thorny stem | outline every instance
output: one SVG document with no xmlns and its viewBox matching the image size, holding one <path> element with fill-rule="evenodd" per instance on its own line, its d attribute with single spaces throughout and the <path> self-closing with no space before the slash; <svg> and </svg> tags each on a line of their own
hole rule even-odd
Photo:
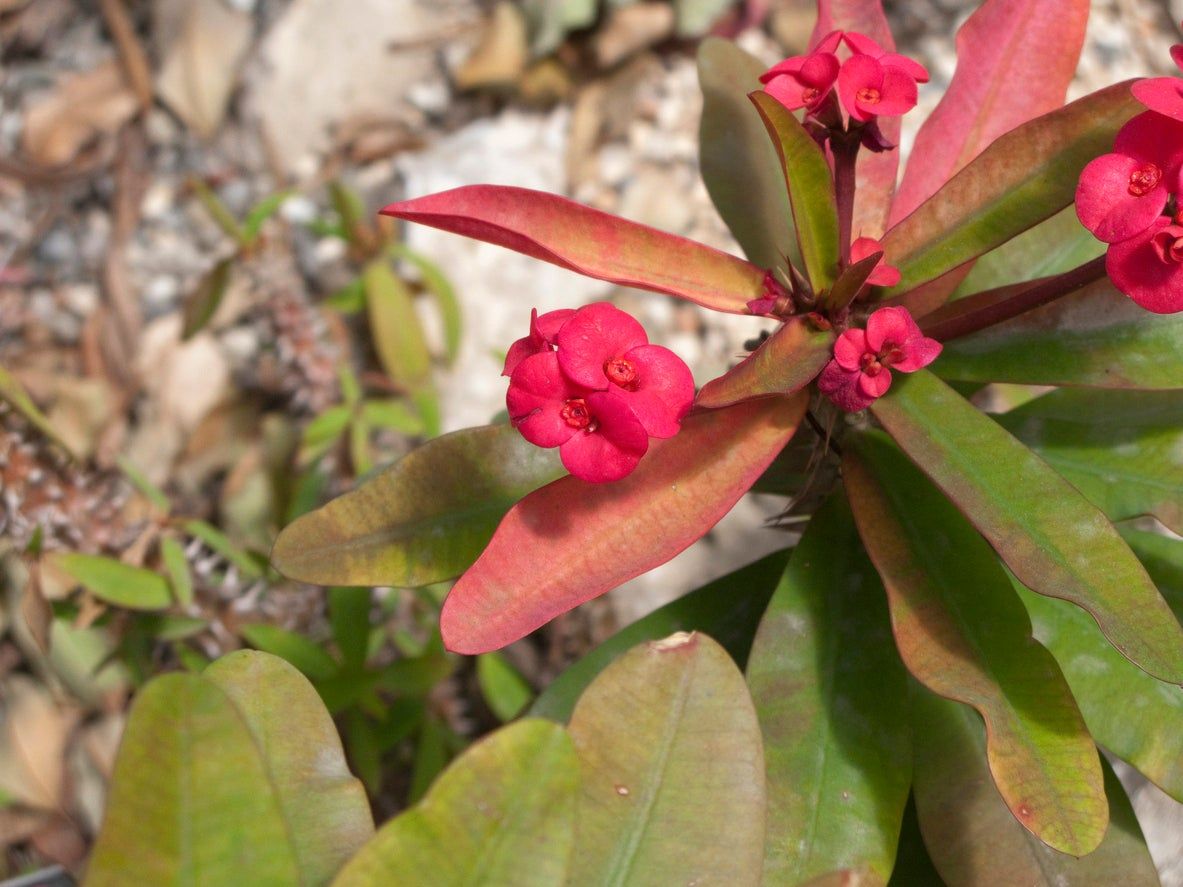
<svg viewBox="0 0 1183 887">
<path fill-rule="evenodd" d="M 838 218 L 840 261 L 842 269 L 850 264 L 850 248 L 852 236 L 853 210 L 856 179 L 856 163 L 860 140 L 857 134 L 835 135 L 831 140 L 831 148 L 834 159 L 834 184 Z"/>
<path fill-rule="evenodd" d="M 955 303 L 922 319 L 919 324 L 925 335 L 943 342 L 960 337 L 1003 322 L 1050 303 L 1106 276 L 1105 256 L 1100 256 L 1063 274 L 1044 279 L 1018 291 L 1012 286 L 984 292 Z"/>
<path fill-rule="evenodd" d="M 831 449 L 840 459 L 842 456 L 842 451 L 840 446 L 833 438 L 831 432 L 822 426 L 811 410 L 807 410 L 805 414 L 806 419 L 811 427 L 828 448 Z"/>
</svg>

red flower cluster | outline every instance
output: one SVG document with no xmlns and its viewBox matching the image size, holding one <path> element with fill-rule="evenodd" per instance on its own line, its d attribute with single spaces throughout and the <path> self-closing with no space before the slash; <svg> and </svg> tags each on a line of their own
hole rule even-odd
<svg viewBox="0 0 1183 887">
<path fill-rule="evenodd" d="M 1183 311 L 1183 214 L 1180 206 L 1171 207 L 1183 190 L 1183 80 L 1169 77 L 1143 80 L 1133 86 L 1134 96 L 1151 110 L 1134 117 L 1118 132 L 1113 152 L 1094 159 L 1082 171 L 1076 194 L 1076 212 L 1083 225 L 1102 241 L 1109 244 L 1105 267 L 1113 284 L 1140 306 L 1158 314 Z M 1183 45 L 1172 48 L 1172 57 L 1183 67 Z"/>
<path fill-rule="evenodd" d="M 532 311 L 530 334 L 512 344 L 507 355 L 504 374 L 510 376 L 507 405 L 509 416 L 525 439 L 541 447 L 559 447 L 561 460 L 571 474 L 589 482 L 609 482 L 630 474 L 647 450 L 650 437 L 667 438 L 676 435 L 694 397 L 694 382 L 688 366 L 675 354 L 662 346 L 651 345 L 643 328 L 634 318 L 609 303 L 600 302 L 575 310 L 565 309 L 540 315 Z"/>
<path fill-rule="evenodd" d="M 896 53 L 886 51 L 870 38 L 855 32 L 833 31 L 822 39 L 808 55 L 788 58 L 768 70 L 760 78 L 767 92 L 791 110 L 805 107 L 811 112 L 818 111 L 835 86 L 844 107 L 852 120 L 865 123 L 879 116 L 896 116 L 904 114 L 917 104 L 917 85 L 930 79 L 927 70 L 918 62 Z M 843 63 L 838 60 L 837 51 L 844 42 L 852 54 Z"/>
<path fill-rule="evenodd" d="M 892 380 L 891 370 L 913 372 L 933 362 L 942 350 L 941 343 L 925 336 L 904 307 L 885 307 L 870 314 L 866 329 L 849 329 L 841 334 L 834 344 L 834 357 L 824 369 L 818 380 L 818 389 L 840 408 L 850 412 L 862 410 L 888 391 Z"/>
</svg>

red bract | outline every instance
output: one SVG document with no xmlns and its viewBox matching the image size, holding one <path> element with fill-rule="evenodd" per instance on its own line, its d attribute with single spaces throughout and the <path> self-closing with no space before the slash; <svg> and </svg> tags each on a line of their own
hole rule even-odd
<svg viewBox="0 0 1183 887">
<path fill-rule="evenodd" d="M 885 258 L 881 258 L 868 278 L 866 282 L 872 285 L 883 286 L 893 286 L 901 280 L 901 272 L 894 266 L 887 264 Z M 851 245 L 851 263 L 856 263 L 877 252 L 883 252 L 882 244 L 874 238 L 861 237 L 854 240 Z"/>
<path fill-rule="evenodd" d="M 1183 311 L 1183 226 L 1165 217 L 1159 217 L 1147 230 L 1136 236 L 1110 246 L 1106 259 L 1106 270 L 1114 285 L 1141 307 L 1156 313 L 1165 314 Z"/>
<path fill-rule="evenodd" d="M 1173 77 L 1139 79 L 1131 88 L 1135 98 L 1150 109 L 1177 120 L 1183 121 L 1183 80 Z M 1177 67 L 1183 68 L 1183 45 L 1173 45 L 1169 51 Z"/>
<path fill-rule="evenodd" d="M 618 480 L 631 473 L 648 448 L 648 435 L 626 403 L 614 394 L 587 390 L 566 378 L 560 369 L 555 352 L 543 352 L 526 357 L 513 372 L 507 398 L 507 408 L 512 422 L 528 441 L 544 448 L 558 447 L 563 465 L 575 476 L 594 483 Z"/>
<path fill-rule="evenodd" d="M 1122 128 L 1116 139 L 1113 152 L 1094 159 L 1082 171 L 1075 198 L 1077 214 L 1082 224 L 1102 241 L 1113 244 L 1144 232 L 1161 215 L 1172 190 L 1176 188 L 1183 155 L 1183 124 L 1153 112 L 1147 112 L 1134 118 Z"/>
<path fill-rule="evenodd" d="M 694 396 L 693 378 L 686 364 L 672 352 L 662 346 L 650 345 L 643 327 L 631 316 L 608 303 L 596 303 L 580 309 L 562 326 L 557 338 L 559 364 L 566 377 L 590 390 L 607 390 L 625 402 L 650 436 L 668 438 L 676 434 Z"/>
<path fill-rule="evenodd" d="M 514 341 L 508 350 L 502 375 L 510 376 L 519 363 L 527 357 L 541 352 L 553 350 L 557 334 L 562 325 L 575 313 L 574 309 L 558 309 L 539 316 L 536 309 L 531 309 L 530 335 Z"/>
<path fill-rule="evenodd" d="M 842 39 L 855 54 L 866 55 L 874 59 L 885 67 L 896 68 L 918 83 L 926 83 L 929 79 L 929 73 L 923 65 L 912 59 L 897 53 L 886 51 L 874 40 L 866 35 L 855 32 L 847 32 L 842 35 Z"/>
<path fill-rule="evenodd" d="M 760 80 L 765 86 L 765 91 L 791 110 L 804 107 L 815 110 L 829 94 L 839 73 L 840 63 L 832 52 L 816 50 L 808 56 L 798 56 L 785 59 L 760 76 Z"/>
<path fill-rule="evenodd" d="M 891 369 L 907 372 L 913 372 L 926 366 L 936 359 L 942 348 L 939 342 L 924 336 L 908 311 L 901 307 L 888 307 L 877 310 L 869 317 L 866 329 L 850 329 L 841 334 L 834 346 L 834 357 L 825 368 L 818 380 L 818 389 L 843 410 L 852 412 L 864 409 L 887 391 L 891 384 Z"/>
<path fill-rule="evenodd" d="M 915 80 L 898 67 L 887 65 L 867 54 L 856 54 L 842 64 L 838 77 L 838 90 L 840 99 L 853 120 L 861 122 L 869 121 L 878 116 L 896 116 L 904 114 L 916 105 L 918 93 Z"/>
</svg>

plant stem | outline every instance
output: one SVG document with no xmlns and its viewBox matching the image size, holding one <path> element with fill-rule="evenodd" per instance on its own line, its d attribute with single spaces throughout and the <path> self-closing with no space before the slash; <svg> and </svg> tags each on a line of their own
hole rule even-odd
<svg viewBox="0 0 1183 887">
<path fill-rule="evenodd" d="M 1100 256 L 1076 268 L 1059 275 L 1035 281 L 1025 286 L 1009 286 L 983 292 L 951 304 L 920 320 L 920 325 L 925 335 L 940 341 L 948 341 L 1003 322 L 1050 303 L 1106 276 L 1105 256 Z"/>
<path fill-rule="evenodd" d="M 831 148 L 834 159 L 834 180 L 839 232 L 840 262 L 842 269 L 849 265 L 856 177 L 856 163 L 860 141 L 857 135 L 835 133 L 831 140 Z"/>
</svg>

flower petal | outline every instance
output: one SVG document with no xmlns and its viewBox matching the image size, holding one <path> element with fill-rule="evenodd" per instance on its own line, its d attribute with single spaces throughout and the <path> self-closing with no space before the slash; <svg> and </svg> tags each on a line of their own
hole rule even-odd
<svg viewBox="0 0 1183 887">
<path fill-rule="evenodd" d="M 1166 314 L 1183 311 L 1183 263 L 1164 261 L 1159 256 L 1153 242 L 1155 235 L 1169 226 L 1170 222 L 1164 217 L 1140 235 L 1110 246 L 1107 254 L 1106 269 L 1114 285 L 1137 304 L 1153 313 Z"/>
<path fill-rule="evenodd" d="M 648 435 L 627 405 L 615 393 L 597 392 L 589 395 L 586 400 L 596 422 L 595 431 L 577 431 L 560 448 L 560 459 L 573 476 L 592 483 L 600 483 L 618 480 L 632 472 L 648 448 Z"/>
<path fill-rule="evenodd" d="M 910 339 L 920 335 L 919 329 L 907 309 L 899 306 L 893 306 L 880 309 L 871 314 L 867 323 L 867 340 L 868 350 L 874 353 L 881 353 L 886 343 L 901 346 Z"/>
<path fill-rule="evenodd" d="M 891 370 L 884 368 L 873 376 L 860 372 L 858 380 L 858 389 L 861 394 L 873 400 L 883 395 L 889 388 L 891 384 Z"/>
<path fill-rule="evenodd" d="M 932 363 L 940 353 L 943 348 L 942 344 L 936 340 L 925 336 L 918 336 L 907 341 L 904 345 L 904 356 L 891 364 L 891 368 L 905 372 L 913 372 Z"/>
<path fill-rule="evenodd" d="M 880 97 L 875 113 L 880 116 L 899 116 L 914 108 L 918 99 L 918 91 L 916 82 L 911 76 L 896 68 L 884 66 L 882 83 L 880 87 Z"/>
<path fill-rule="evenodd" d="M 1168 196 L 1165 181 L 1141 196 L 1130 193 L 1130 177 L 1143 165 L 1140 160 L 1123 154 L 1111 153 L 1096 158 L 1088 163 L 1080 175 L 1075 198 L 1077 215 L 1083 225 L 1099 239 L 1108 243 L 1114 243 L 1134 236 L 1146 230 L 1161 214 Z"/>
<path fill-rule="evenodd" d="M 873 399 L 865 396 L 858 388 L 858 381 L 862 374 L 857 371 L 848 371 L 841 368 L 835 361 L 830 361 L 818 378 L 818 390 L 841 409 L 850 412 L 857 412 L 869 406 Z"/>
<path fill-rule="evenodd" d="M 1173 77 L 1140 79 L 1130 88 L 1136 99 L 1151 110 L 1177 120 L 1183 121 L 1183 80 Z"/>
<path fill-rule="evenodd" d="M 625 312 L 606 302 L 598 302 L 580 308 L 560 329 L 557 338 L 559 365 L 570 380 L 589 389 L 602 390 L 608 387 L 609 382 L 603 366 L 611 359 L 622 356 L 631 349 L 648 343 L 647 335 L 639 322 Z"/>
<path fill-rule="evenodd" d="M 834 343 L 834 359 L 843 370 L 854 371 L 859 370 L 861 357 L 870 350 L 867 343 L 866 331 L 861 329 L 850 329 L 843 332 Z"/>
<path fill-rule="evenodd" d="M 669 349 L 655 345 L 645 345 L 630 350 L 625 356 L 637 369 L 637 384 L 634 390 L 616 387 L 609 390 L 626 402 L 649 435 L 659 438 L 668 438 L 678 433 L 682 419 L 689 410 L 695 394 L 693 376 L 684 361 Z"/>
<path fill-rule="evenodd" d="M 538 446 L 546 448 L 562 445 L 576 432 L 562 417 L 561 410 L 568 399 L 581 396 L 581 392 L 565 378 L 560 370 L 555 352 L 547 351 L 529 356 L 520 362 L 513 372 L 506 398 L 507 410 L 512 422 L 525 439 Z"/>
</svg>

